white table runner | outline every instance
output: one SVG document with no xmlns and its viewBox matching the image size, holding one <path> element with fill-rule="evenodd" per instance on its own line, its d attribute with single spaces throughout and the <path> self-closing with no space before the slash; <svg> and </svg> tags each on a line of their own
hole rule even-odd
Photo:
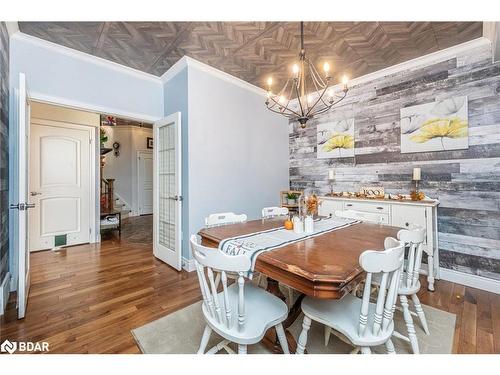
<svg viewBox="0 0 500 375">
<path fill-rule="evenodd" d="M 263 252 L 268 251 L 329 232 L 350 226 L 354 224 L 360 223 L 360 221 L 345 218 L 334 217 L 316 220 L 314 223 L 314 231 L 311 233 L 302 233 L 298 234 L 283 227 L 276 228 L 226 239 L 220 242 L 219 249 L 229 255 L 236 255 L 245 254 L 251 258 L 251 269 L 248 276 L 251 277 L 254 269 L 257 256 Z"/>
</svg>

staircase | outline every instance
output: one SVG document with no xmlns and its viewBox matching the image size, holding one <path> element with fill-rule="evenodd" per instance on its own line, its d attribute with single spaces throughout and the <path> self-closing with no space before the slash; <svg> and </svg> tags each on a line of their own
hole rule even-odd
<svg viewBox="0 0 500 375">
<path fill-rule="evenodd" d="M 100 201 L 101 207 L 101 213 L 107 213 L 115 211 L 114 202 L 114 183 L 115 179 L 109 179 L 101 178 L 101 197 Z"/>
</svg>

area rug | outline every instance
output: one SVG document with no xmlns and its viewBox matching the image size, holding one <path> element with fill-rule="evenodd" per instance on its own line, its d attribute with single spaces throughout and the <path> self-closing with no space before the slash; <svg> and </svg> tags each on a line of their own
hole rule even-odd
<svg viewBox="0 0 500 375">
<path fill-rule="evenodd" d="M 191 354 L 196 353 L 201 339 L 205 324 L 202 314 L 201 301 L 131 331 L 142 352 L 148 354 Z M 431 335 L 426 335 L 419 324 L 418 317 L 413 318 L 419 341 L 419 346 L 421 354 L 451 354 L 452 348 L 456 315 L 423 305 Z M 332 334 L 328 346 L 324 346 L 324 330 L 321 324 L 313 321 L 308 337 L 307 349 L 310 354 L 347 354 L 351 352 L 353 347 L 345 343 Z M 394 337 L 393 340 L 397 354 L 411 354 L 411 348 L 409 343 Z M 406 334 L 406 327 L 401 311 L 395 311 L 395 325 L 397 331 Z M 248 354 L 271 354 L 262 344 L 248 345 Z M 301 315 L 290 328 L 291 333 L 297 339 L 300 334 L 303 316 Z M 213 331 L 207 348 L 212 347 L 223 339 Z M 373 348 L 374 353 L 385 353 L 385 346 Z M 236 345 L 232 348 L 236 350 Z"/>
</svg>

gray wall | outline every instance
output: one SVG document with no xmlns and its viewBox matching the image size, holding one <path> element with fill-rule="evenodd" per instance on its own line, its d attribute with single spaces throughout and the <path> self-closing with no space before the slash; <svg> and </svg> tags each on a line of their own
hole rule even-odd
<svg viewBox="0 0 500 375">
<path fill-rule="evenodd" d="M 330 191 L 326 180 L 329 167 L 335 167 L 337 180 L 334 189 L 339 190 L 358 190 L 361 185 L 383 185 L 388 192 L 409 192 L 412 167 L 421 167 L 423 176 L 422 190 L 428 195 L 439 199 L 438 220 L 440 259 L 441 267 L 500 280 L 500 63 L 492 64 L 490 46 L 483 44 L 446 60 L 392 74 L 352 88 L 342 106 L 308 123 L 307 129 L 301 130 L 294 124 L 290 124 L 290 184 L 293 189 L 313 186 L 323 193 Z M 400 108 L 457 95 L 467 95 L 469 108 L 469 150 L 400 154 Z M 341 116 L 353 116 L 355 120 L 355 158 L 335 159 L 316 159 L 316 125 Z"/>
<path fill-rule="evenodd" d="M 8 141 L 9 101 L 9 37 L 5 23 L 0 21 L 0 285 L 2 282 L 8 269 L 8 215 L 9 211 L 8 206 L 8 150 Z"/>
<path fill-rule="evenodd" d="M 189 84 L 189 220 L 189 234 L 195 233 L 204 226 L 204 218 L 211 213 L 224 212 L 246 213 L 250 219 L 260 218 L 262 207 L 279 204 L 279 191 L 288 188 L 289 175 L 288 144 L 288 123 L 286 119 L 267 110 L 264 103 L 266 95 L 242 87 L 234 83 L 194 66 L 189 68 L 188 80 Z"/>
</svg>

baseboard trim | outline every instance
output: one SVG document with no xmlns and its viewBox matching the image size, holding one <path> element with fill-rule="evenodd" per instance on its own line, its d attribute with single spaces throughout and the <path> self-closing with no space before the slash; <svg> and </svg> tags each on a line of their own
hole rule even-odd
<svg viewBox="0 0 500 375">
<path fill-rule="evenodd" d="M 487 278 L 480 276 L 465 273 L 457 271 L 444 268 L 440 267 L 440 276 L 442 280 L 444 280 L 479 289 L 498 294 L 500 294 L 500 281 L 498 280 Z"/>
<path fill-rule="evenodd" d="M 9 272 L 8 271 L 6 275 L 4 278 L 1 283 L 0 288 L 0 316 L 4 314 L 7 303 L 9 298 L 10 290 L 10 281 L 11 277 Z"/>
<path fill-rule="evenodd" d="M 195 263 L 194 259 L 188 259 L 184 257 L 182 257 L 182 268 L 188 272 L 192 272 L 195 271 L 196 267 L 195 268 Z"/>
</svg>

